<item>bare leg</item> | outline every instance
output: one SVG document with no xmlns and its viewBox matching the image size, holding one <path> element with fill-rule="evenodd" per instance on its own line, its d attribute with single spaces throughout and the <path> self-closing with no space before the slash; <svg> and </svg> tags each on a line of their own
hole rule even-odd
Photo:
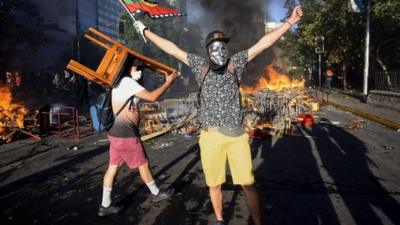
<svg viewBox="0 0 400 225">
<path fill-rule="evenodd" d="M 221 185 L 216 185 L 218 186 L 209 187 L 210 196 L 214 211 L 215 214 L 218 221 L 222 221 L 224 220 L 222 214 L 222 204 L 223 196 L 221 188 Z"/>
<path fill-rule="evenodd" d="M 109 166 L 104 176 L 103 181 L 103 186 L 108 188 L 112 188 L 116 175 L 117 176 L 120 166 L 116 165 L 109 165 Z"/>
<path fill-rule="evenodd" d="M 253 221 L 255 225 L 261 225 L 261 221 L 259 204 L 257 191 L 256 190 L 253 185 L 243 185 L 242 188 L 244 192 L 247 204 L 248 207 Z"/>
<path fill-rule="evenodd" d="M 146 163 L 139 167 L 139 173 L 141 177 L 144 182 L 144 183 L 148 183 L 154 180 L 154 179 L 150 170 L 148 163 Z"/>
<path fill-rule="evenodd" d="M 103 192 L 101 206 L 100 206 L 97 214 L 101 217 L 111 214 L 117 213 L 119 212 L 121 208 L 117 206 L 111 206 L 112 202 L 111 195 L 112 187 L 119 170 L 120 166 L 116 165 L 109 165 L 109 166 L 104 176 L 103 181 Z"/>
</svg>

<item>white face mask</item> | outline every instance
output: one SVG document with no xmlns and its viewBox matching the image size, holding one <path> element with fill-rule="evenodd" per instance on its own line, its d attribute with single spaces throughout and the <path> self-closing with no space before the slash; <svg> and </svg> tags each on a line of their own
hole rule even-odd
<svg viewBox="0 0 400 225">
<path fill-rule="evenodd" d="M 136 80 L 137 81 L 141 79 L 142 75 L 142 71 L 138 70 L 140 71 L 131 71 L 130 76 L 131 74 L 132 79 Z"/>
<path fill-rule="evenodd" d="M 216 64 L 220 66 L 221 66 L 225 65 L 228 59 L 228 51 L 226 43 L 218 41 L 211 43 L 208 47 L 208 53 L 211 61 Z"/>
</svg>

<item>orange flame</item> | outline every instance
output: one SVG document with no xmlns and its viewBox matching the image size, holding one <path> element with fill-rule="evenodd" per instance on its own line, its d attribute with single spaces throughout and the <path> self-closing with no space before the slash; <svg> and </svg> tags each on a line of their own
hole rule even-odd
<svg viewBox="0 0 400 225">
<path fill-rule="evenodd" d="M 4 133 L 5 128 L 7 125 L 5 121 L 6 120 L 10 121 L 10 123 L 20 128 L 24 128 L 24 119 L 28 112 L 28 111 L 23 105 L 16 103 L 12 103 L 12 93 L 9 87 L 0 85 L 0 134 Z"/>
<path fill-rule="evenodd" d="M 304 87 L 304 79 L 300 79 L 300 80 L 295 79 L 291 80 L 287 75 L 281 74 L 273 68 L 273 64 L 269 65 L 265 65 L 266 74 L 268 75 L 268 79 L 261 75 L 256 85 L 253 87 L 242 85 L 241 84 L 240 91 L 241 93 L 252 94 L 261 90 L 268 89 L 278 92 L 279 92 L 284 89 L 289 88 L 300 88 Z"/>
</svg>

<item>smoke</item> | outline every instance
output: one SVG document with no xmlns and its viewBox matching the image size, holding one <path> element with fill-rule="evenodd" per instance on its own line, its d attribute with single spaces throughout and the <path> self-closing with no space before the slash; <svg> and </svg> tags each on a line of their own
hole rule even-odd
<svg viewBox="0 0 400 225">
<path fill-rule="evenodd" d="M 220 30 L 232 38 L 228 46 L 231 54 L 243 50 L 250 48 L 253 45 L 265 34 L 265 18 L 268 18 L 266 7 L 271 0 L 188 0 L 188 16 L 189 22 L 200 26 L 205 36 L 210 32 L 214 30 Z M 250 83 L 258 79 L 258 76 L 264 72 L 264 65 L 269 63 L 271 61 L 272 53 L 267 51 L 248 64 L 246 72 L 244 83 Z"/>
</svg>

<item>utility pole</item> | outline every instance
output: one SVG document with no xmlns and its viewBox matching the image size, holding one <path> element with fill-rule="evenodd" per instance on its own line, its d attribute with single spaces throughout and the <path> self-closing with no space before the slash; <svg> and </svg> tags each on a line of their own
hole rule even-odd
<svg viewBox="0 0 400 225">
<path fill-rule="evenodd" d="M 324 52 L 324 36 L 320 36 L 318 35 L 315 39 L 316 42 L 315 53 L 318 54 L 319 73 L 319 81 L 318 90 L 321 91 L 322 81 L 322 55 Z"/>
<path fill-rule="evenodd" d="M 364 68 L 364 75 L 363 94 L 363 100 L 366 102 L 368 94 L 368 84 L 369 70 L 369 66 L 370 38 L 370 24 L 371 4 L 371 0 L 367 0 L 367 4 L 366 21 L 366 28 L 365 45 L 365 49 Z"/>
</svg>

